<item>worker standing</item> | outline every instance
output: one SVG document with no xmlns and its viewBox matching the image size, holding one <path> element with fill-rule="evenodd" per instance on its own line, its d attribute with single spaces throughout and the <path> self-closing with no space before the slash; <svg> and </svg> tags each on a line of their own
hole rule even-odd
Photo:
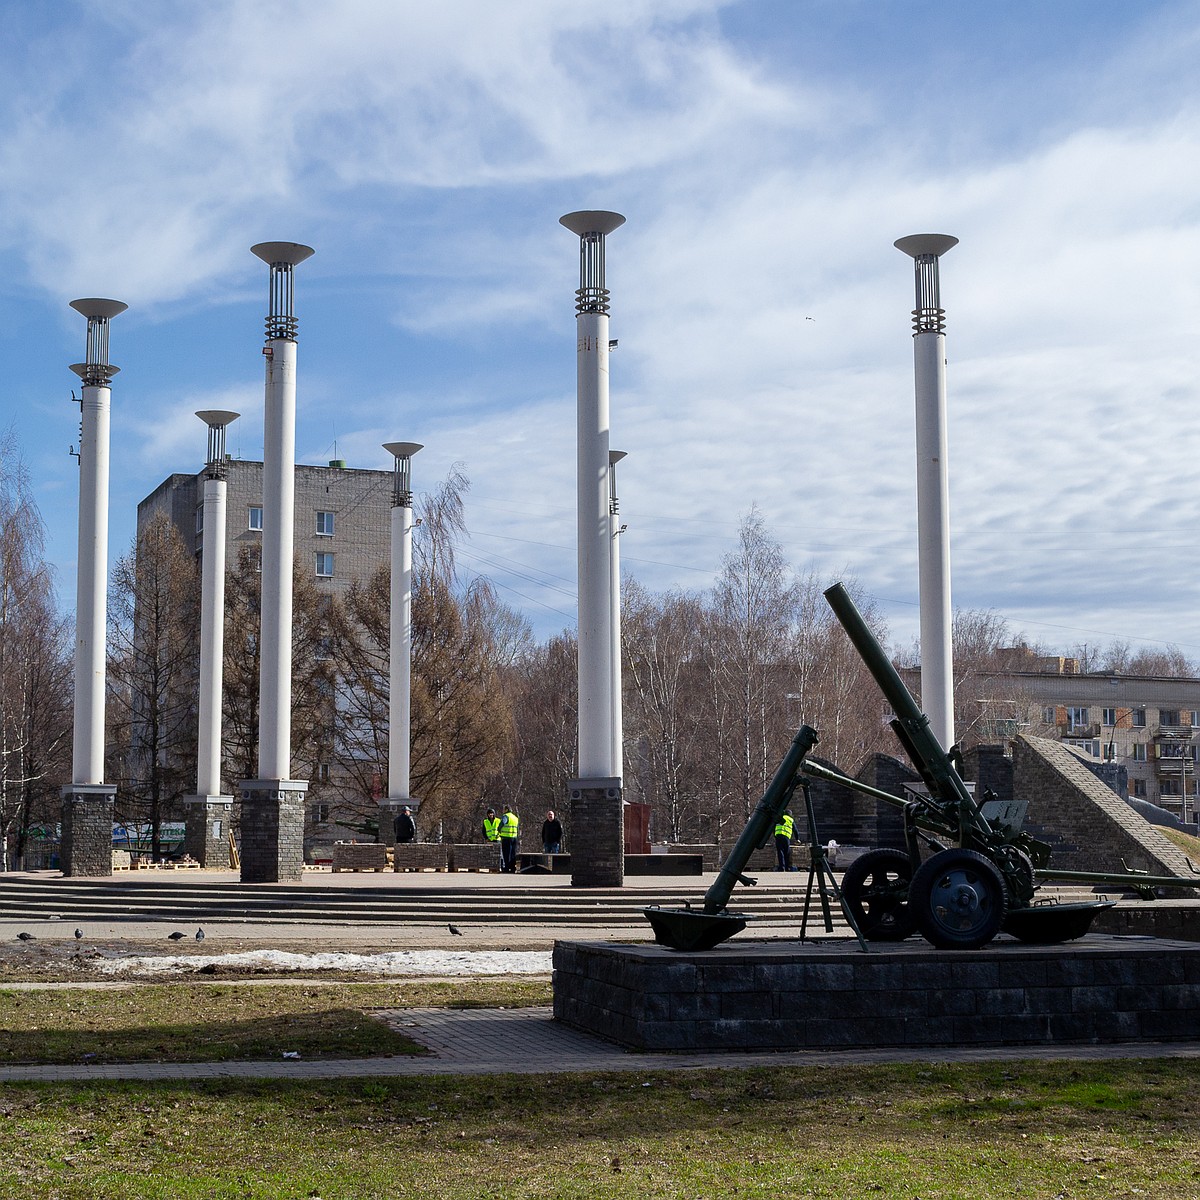
<svg viewBox="0 0 1200 1200">
<path fill-rule="evenodd" d="M 516 861 L 519 832 L 519 818 L 512 810 L 510 806 L 505 805 L 503 814 L 499 821 L 498 835 L 500 840 L 501 860 L 501 872 L 516 873 Z"/>
<path fill-rule="evenodd" d="M 795 825 L 794 818 L 786 809 L 777 820 L 774 831 L 777 860 L 777 869 L 781 871 L 788 871 L 792 870 L 791 855 L 791 843 L 794 835 Z"/>
</svg>

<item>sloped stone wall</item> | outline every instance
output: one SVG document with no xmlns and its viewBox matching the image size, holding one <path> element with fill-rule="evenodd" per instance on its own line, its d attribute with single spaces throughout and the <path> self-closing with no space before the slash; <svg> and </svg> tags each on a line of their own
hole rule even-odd
<svg viewBox="0 0 1200 1200">
<path fill-rule="evenodd" d="M 1052 866 L 1064 869 L 1090 871 L 1122 871 L 1122 860 L 1129 868 L 1157 874 L 1192 875 L 1184 854 L 1089 770 L 1079 752 L 1057 741 L 1021 735 L 1013 743 L 1014 796 L 1029 803 L 1025 829 L 1053 846 Z"/>
</svg>

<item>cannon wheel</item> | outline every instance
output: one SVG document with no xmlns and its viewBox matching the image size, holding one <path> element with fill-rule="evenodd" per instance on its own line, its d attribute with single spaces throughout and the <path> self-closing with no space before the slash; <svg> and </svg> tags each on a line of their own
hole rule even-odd
<svg viewBox="0 0 1200 1200">
<path fill-rule="evenodd" d="M 1000 930 L 1007 915 L 1008 903 L 1005 883 L 998 869 L 983 855 L 968 849 L 947 849 L 934 855 L 919 867 L 912 879 L 909 901 L 918 927 L 928 941 L 941 949 L 976 949 L 990 942 Z"/>
<path fill-rule="evenodd" d="M 845 871 L 841 885 L 842 898 L 849 908 L 864 937 L 872 941 L 891 942 L 904 940 L 916 930 L 916 924 L 907 898 L 913 873 L 908 854 L 900 849 L 880 848 L 861 855 Z"/>
</svg>

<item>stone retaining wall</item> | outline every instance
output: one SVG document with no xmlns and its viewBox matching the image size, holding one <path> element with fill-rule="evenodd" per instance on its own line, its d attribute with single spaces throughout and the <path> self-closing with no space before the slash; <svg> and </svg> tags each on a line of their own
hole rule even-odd
<svg viewBox="0 0 1200 1200">
<path fill-rule="evenodd" d="M 395 843 L 393 849 L 393 863 L 395 872 L 427 870 L 445 871 L 449 867 L 450 846 L 446 844 L 414 842 L 408 843 Z"/>
<path fill-rule="evenodd" d="M 565 1023 L 643 1051 L 671 1051 L 909 1046 L 974 1046 L 1196 1039 L 1200 1036 L 1200 947 L 1196 943 L 1135 941 L 1091 934 L 1066 946 L 1028 946 L 1005 939 L 974 953 L 939 951 L 924 944 L 874 945 L 869 953 L 834 943 L 727 943 L 707 953 L 681 953 L 658 946 L 615 945 L 595 942 L 557 942 L 554 951 L 554 1015 Z"/>
</svg>

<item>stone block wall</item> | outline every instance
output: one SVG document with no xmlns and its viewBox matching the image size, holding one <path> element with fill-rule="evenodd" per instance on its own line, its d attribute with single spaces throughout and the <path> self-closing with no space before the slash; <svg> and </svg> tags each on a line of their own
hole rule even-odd
<svg viewBox="0 0 1200 1200">
<path fill-rule="evenodd" d="M 95 785 L 72 785 L 63 789 L 61 817 L 62 826 L 60 851 L 63 874 L 68 877 L 108 877 L 112 875 L 112 844 L 115 786 L 99 784 Z"/>
<path fill-rule="evenodd" d="M 449 865 L 451 847 L 447 844 L 413 842 L 409 843 L 395 843 L 393 850 L 393 865 L 396 872 L 411 870 L 446 870 Z"/>
<path fill-rule="evenodd" d="M 703 953 L 683 953 L 656 946 L 614 945 L 596 942 L 556 942 L 554 952 L 554 1016 L 567 1024 L 644 1051 L 774 1050 L 892 1046 L 980 1046 L 1134 1041 L 1191 1040 L 1200 1036 L 1200 945 L 1174 942 L 1132 943 L 1101 936 L 1091 936 L 1070 946 L 1028 946 L 1006 941 L 977 952 L 938 951 L 924 944 L 876 945 L 869 954 L 835 944 L 728 943 Z"/>
<path fill-rule="evenodd" d="M 1053 740 L 1021 735 L 1013 743 L 1014 794 L 1029 804 L 1025 829 L 1053 846 L 1052 866 L 1072 870 L 1122 872 L 1122 860 L 1131 868 L 1157 874 L 1193 875 L 1182 852 L 1092 773 L 1075 749 Z"/>
<path fill-rule="evenodd" d="M 483 843 L 455 844 L 447 847 L 449 854 L 448 865 L 451 870 L 500 870 L 500 851 L 499 844 L 494 842 Z"/>
<path fill-rule="evenodd" d="M 339 842 L 334 842 L 331 867 L 332 872 L 366 870 L 385 871 L 389 867 L 388 856 L 389 847 L 382 843 Z"/>
<path fill-rule="evenodd" d="M 576 886 L 622 886 L 624 879 L 624 823 L 620 781 L 616 778 L 571 780 L 567 786 L 570 816 L 572 867 L 572 884 Z"/>
<path fill-rule="evenodd" d="M 257 780 L 243 782 L 240 786 L 241 816 L 241 882 L 298 882 L 303 876 L 303 838 L 307 782 L 290 780 Z"/>
<path fill-rule="evenodd" d="M 229 833 L 232 816 L 232 797 L 186 796 L 184 852 L 206 868 L 229 869 L 231 865 Z"/>
<path fill-rule="evenodd" d="M 704 873 L 715 872 L 719 869 L 721 858 L 716 844 L 700 843 L 696 844 L 670 843 L 668 847 L 668 853 L 691 854 L 701 853 Z"/>
<path fill-rule="evenodd" d="M 903 819 L 901 809 L 870 797 L 860 797 L 870 809 L 861 823 L 861 835 L 845 839 L 849 843 L 874 847 L 881 846 L 904 847 Z M 892 756 L 878 753 L 868 757 L 855 775 L 856 780 L 902 798 L 904 784 L 920 782 L 920 775 L 905 762 Z"/>
</svg>

